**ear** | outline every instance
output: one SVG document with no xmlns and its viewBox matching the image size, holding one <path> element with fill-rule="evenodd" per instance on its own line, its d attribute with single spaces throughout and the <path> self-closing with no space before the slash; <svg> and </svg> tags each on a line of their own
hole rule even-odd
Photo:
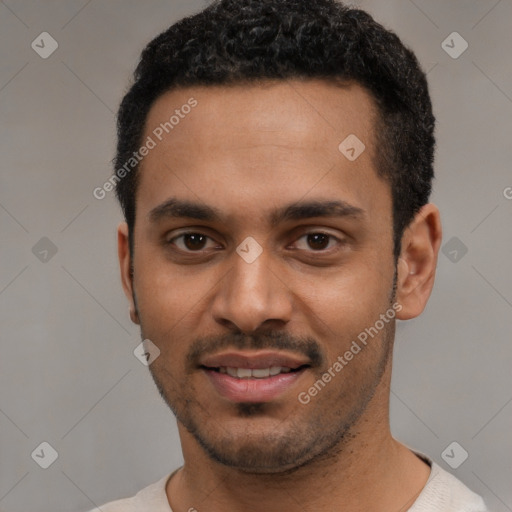
<svg viewBox="0 0 512 512">
<path fill-rule="evenodd" d="M 404 232 L 401 243 L 401 253 L 398 261 L 397 296 L 397 301 L 402 305 L 402 309 L 396 315 L 398 319 L 405 320 L 417 317 L 422 313 L 430 296 L 434 282 L 438 256 L 442 237 L 442 231 L 439 210 L 435 205 L 428 203 L 415 216 L 413 220 Z"/>
<path fill-rule="evenodd" d="M 127 223 L 123 222 L 118 227 L 118 255 L 120 267 L 122 285 L 126 296 L 128 298 L 130 305 L 130 317 L 133 323 L 140 324 L 134 301 L 133 281 L 133 277 L 131 273 L 131 259 L 129 239 L 129 232 Z"/>
</svg>

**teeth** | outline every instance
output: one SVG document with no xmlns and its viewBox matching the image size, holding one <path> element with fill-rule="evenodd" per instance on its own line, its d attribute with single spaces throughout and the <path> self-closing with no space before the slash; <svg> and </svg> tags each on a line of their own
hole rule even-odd
<svg viewBox="0 0 512 512">
<path fill-rule="evenodd" d="M 253 369 L 252 372 L 251 371 L 253 377 L 258 378 L 264 378 L 269 377 L 270 373 L 270 368 L 267 368 L 263 369 Z"/>
<path fill-rule="evenodd" d="M 227 367 L 226 370 L 228 375 L 232 376 L 233 377 L 237 377 L 237 369 L 235 368 Z"/>
<path fill-rule="evenodd" d="M 250 369 L 242 368 L 238 368 L 237 371 L 237 377 L 240 378 L 248 378 L 252 376 L 252 370 Z"/>
<path fill-rule="evenodd" d="M 287 367 L 281 367 L 273 366 L 273 367 L 257 369 L 240 368 L 228 367 L 220 367 L 219 372 L 223 374 L 227 374 L 233 377 L 241 379 L 254 378 L 266 378 L 277 375 L 281 373 L 287 373 L 291 372 L 291 368 Z"/>
</svg>

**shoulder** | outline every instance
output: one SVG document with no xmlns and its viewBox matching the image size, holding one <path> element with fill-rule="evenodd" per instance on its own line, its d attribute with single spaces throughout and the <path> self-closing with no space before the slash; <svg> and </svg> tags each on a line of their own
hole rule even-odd
<svg viewBox="0 0 512 512">
<path fill-rule="evenodd" d="M 469 488 L 453 475 L 443 469 L 431 460 L 431 474 L 423 490 L 413 505 L 408 512 L 430 512 L 434 511 L 439 512 L 489 512 L 481 496 L 473 492 Z"/>
<path fill-rule="evenodd" d="M 91 510 L 88 512 L 172 512 L 168 502 L 165 489 L 167 482 L 172 475 L 165 475 L 167 476 L 141 490 L 135 495 L 131 497 L 117 500 L 105 504 L 100 507 Z"/>
<path fill-rule="evenodd" d="M 433 472 L 439 480 L 439 490 L 444 490 L 446 496 L 449 497 L 449 502 L 454 510 L 463 510 L 469 512 L 487 512 L 488 510 L 484 503 L 483 498 L 471 490 L 457 478 L 434 463 Z M 435 482 L 432 486 L 436 487 Z"/>
</svg>

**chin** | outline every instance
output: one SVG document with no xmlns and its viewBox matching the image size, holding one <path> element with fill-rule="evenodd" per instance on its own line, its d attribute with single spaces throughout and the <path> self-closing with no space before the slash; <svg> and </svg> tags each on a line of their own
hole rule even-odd
<svg viewBox="0 0 512 512">
<path fill-rule="evenodd" d="M 277 474 L 293 472 L 306 462 L 302 460 L 305 454 L 299 454 L 294 450 L 280 449 L 274 450 L 267 447 L 264 451 L 261 446 L 265 446 L 265 442 L 256 445 L 245 443 L 235 447 L 232 442 L 225 442 L 231 446 L 228 447 L 220 443 L 214 446 L 201 443 L 201 445 L 206 451 L 210 458 L 223 465 L 241 472 L 252 474 Z"/>
<path fill-rule="evenodd" d="M 245 427 L 239 430 L 232 424 L 223 428 L 216 427 L 215 431 L 201 428 L 189 430 L 210 459 L 232 469 L 249 474 L 279 474 L 283 475 L 293 473 L 303 467 L 321 459 L 328 457 L 336 444 L 343 440 L 346 429 L 336 429 L 336 432 L 321 432 L 305 428 L 300 428 L 296 425 L 281 421 L 277 427 L 273 420 L 271 425 L 253 425 L 253 429 Z"/>
</svg>

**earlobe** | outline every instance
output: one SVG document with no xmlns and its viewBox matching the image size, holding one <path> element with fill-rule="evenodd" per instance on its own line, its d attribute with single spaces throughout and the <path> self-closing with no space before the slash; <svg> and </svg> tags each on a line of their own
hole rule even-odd
<svg viewBox="0 0 512 512">
<path fill-rule="evenodd" d="M 123 289 L 130 304 L 129 309 L 130 318 L 133 323 L 140 324 L 134 300 L 132 265 L 130 250 L 129 235 L 128 225 L 124 222 L 118 226 L 118 254 L 121 278 Z"/>
<path fill-rule="evenodd" d="M 429 203 L 418 212 L 403 234 L 401 252 L 397 265 L 397 300 L 403 307 L 397 315 L 398 319 L 405 320 L 416 317 L 422 313 L 430 296 L 434 282 L 438 255 L 442 236 L 442 232 L 439 211 L 435 205 Z"/>
</svg>

